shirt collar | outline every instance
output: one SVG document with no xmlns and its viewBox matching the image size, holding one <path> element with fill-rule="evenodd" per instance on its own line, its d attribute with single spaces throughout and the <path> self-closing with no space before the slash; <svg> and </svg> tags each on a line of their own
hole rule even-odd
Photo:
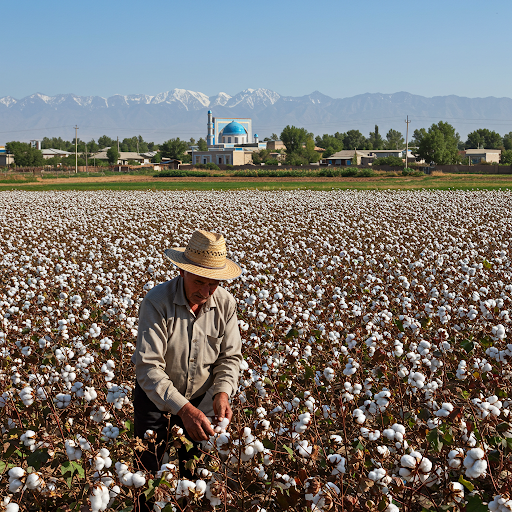
<svg viewBox="0 0 512 512">
<path fill-rule="evenodd" d="M 176 293 L 173 301 L 175 305 L 188 306 L 188 302 L 185 295 L 184 288 L 183 278 L 180 276 L 176 277 L 178 278 Z"/>
</svg>

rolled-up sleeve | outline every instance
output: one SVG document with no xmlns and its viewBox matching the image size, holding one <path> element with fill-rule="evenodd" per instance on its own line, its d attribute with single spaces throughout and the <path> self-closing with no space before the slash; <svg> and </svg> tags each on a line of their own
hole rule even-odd
<svg viewBox="0 0 512 512">
<path fill-rule="evenodd" d="M 230 305 L 227 317 L 223 339 L 221 344 L 219 356 L 213 366 L 212 372 L 213 378 L 213 383 L 212 390 L 214 395 L 220 392 L 225 392 L 232 397 L 238 386 L 239 367 L 242 360 L 242 346 L 236 310 L 236 304 L 234 300 Z"/>
<path fill-rule="evenodd" d="M 176 388 L 166 372 L 166 357 L 168 337 L 166 316 L 161 308 L 146 298 L 141 304 L 139 312 L 139 320 L 137 344 L 135 363 L 137 380 L 149 399 L 162 411 L 169 411 L 175 415 L 188 401 Z"/>
</svg>

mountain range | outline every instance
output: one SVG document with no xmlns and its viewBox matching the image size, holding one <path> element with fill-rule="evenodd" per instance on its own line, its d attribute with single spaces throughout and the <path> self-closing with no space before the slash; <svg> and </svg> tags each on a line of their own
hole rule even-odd
<svg viewBox="0 0 512 512">
<path fill-rule="evenodd" d="M 367 93 L 347 98 L 335 99 L 316 91 L 301 97 L 283 96 L 269 89 L 245 89 L 234 96 L 221 92 L 210 97 L 200 92 L 177 89 L 155 95 L 115 95 L 107 98 L 96 96 L 77 96 L 73 94 L 50 96 L 37 93 L 18 100 L 9 96 L 0 98 L 0 142 L 58 136 L 66 140 L 74 139 L 74 124 L 79 127 L 79 138 L 86 141 L 104 134 L 121 139 L 141 134 L 145 141 L 161 142 L 172 137 L 184 139 L 206 137 L 207 110 L 211 109 L 215 117 L 252 118 L 254 131 L 261 139 L 274 133 L 279 134 L 286 125 L 300 126 L 317 135 L 358 129 L 366 136 L 378 125 L 382 137 L 391 128 L 406 134 L 406 116 L 411 120 L 409 138 L 414 129 L 425 127 L 442 120 L 452 124 L 464 140 L 468 133 L 478 128 L 488 128 L 504 135 L 512 130 L 512 98 L 469 98 L 452 95 L 429 98 L 404 92 L 391 94 Z"/>
</svg>

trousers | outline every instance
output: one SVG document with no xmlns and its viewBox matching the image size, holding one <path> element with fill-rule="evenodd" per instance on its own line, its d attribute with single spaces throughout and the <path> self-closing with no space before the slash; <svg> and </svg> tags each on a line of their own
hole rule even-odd
<svg viewBox="0 0 512 512">
<path fill-rule="evenodd" d="M 170 432 L 173 426 L 181 427 L 186 434 L 181 418 L 168 412 L 162 412 L 157 407 L 148 397 L 137 381 L 133 392 L 134 417 L 134 436 L 144 440 L 145 431 L 152 430 L 156 435 L 156 440 L 148 444 L 148 449 L 141 454 L 135 465 L 138 469 L 155 473 L 160 469 L 165 452 L 171 447 L 170 440 Z M 184 445 L 177 449 L 177 454 L 179 461 L 180 476 L 192 480 L 192 472 L 185 467 L 186 462 L 201 454 L 199 449 L 200 443 L 193 442 L 194 447 L 187 452 Z M 201 395 L 189 401 L 196 408 L 205 396 Z"/>
</svg>

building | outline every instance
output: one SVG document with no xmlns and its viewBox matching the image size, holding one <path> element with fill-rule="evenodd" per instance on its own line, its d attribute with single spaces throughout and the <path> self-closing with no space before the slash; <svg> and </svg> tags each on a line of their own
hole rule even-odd
<svg viewBox="0 0 512 512">
<path fill-rule="evenodd" d="M 244 165 L 252 162 L 252 152 L 267 148 L 267 142 L 260 142 L 257 134 L 252 135 L 252 120 L 249 118 L 217 118 L 213 117 L 212 111 L 209 109 L 207 121 L 207 134 L 206 141 L 209 148 L 205 151 L 199 151 L 193 148 L 191 152 L 191 161 L 192 165 L 213 163 L 217 165 Z"/>
<path fill-rule="evenodd" d="M 361 150 L 343 150 L 336 153 L 327 158 L 321 160 L 321 165 L 372 165 L 372 164 L 376 158 L 395 157 L 405 160 L 406 149 L 392 150 Z M 410 149 L 408 151 L 408 162 L 414 162 L 415 158 Z M 355 154 L 357 155 L 357 159 L 355 158 Z"/>
<path fill-rule="evenodd" d="M 462 152 L 462 156 L 469 158 L 470 165 L 474 165 L 479 164 L 483 162 L 499 164 L 501 157 L 501 150 L 497 149 L 467 149 Z"/>
<path fill-rule="evenodd" d="M 119 165 L 128 165 L 128 161 L 133 161 L 142 164 L 147 164 L 151 162 L 151 159 L 154 154 L 151 157 L 150 154 L 140 154 L 136 152 L 119 152 L 119 157 L 117 163 Z M 101 151 L 95 154 L 90 154 L 88 157 L 89 159 L 108 160 L 107 153 L 108 148 L 103 148 Z"/>
<path fill-rule="evenodd" d="M 70 156 L 76 154 L 74 153 L 52 148 L 47 148 L 49 149 L 42 149 L 41 151 L 44 159 L 49 159 L 55 157 L 65 157 Z"/>
<path fill-rule="evenodd" d="M 213 163 L 217 165 L 243 165 L 252 163 L 252 151 L 247 151 L 242 147 L 238 148 L 213 148 L 206 151 L 192 151 L 192 165 Z"/>
<path fill-rule="evenodd" d="M 373 160 L 373 157 L 370 157 L 361 151 L 359 150 L 343 150 L 333 154 L 329 157 L 322 160 L 320 164 L 329 165 L 339 166 L 362 165 L 367 164 L 371 160 Z"/>
<path fill-rule="evenodd" d="M 209 147 L 221 144 L 243 144 L 253 141 L 252 130 L 252 120 L 249 118 L 214 118 L 210 109 L 208 113 L 206 142 Z"/>
<path fill-rule="evenodd" d="M 14 155 L 7 153 L 5 146 L 0 146 L 0 167 L 6 167 L 12 164 L 14 164 Z"/>
<path fill-rule="evenodd" d="M 278 150 L 280 149 L 285 150 L 286 148 L 285 144 L 281 141 L 279 140 L 275 141 L 271 140 L 273 141 L 267 141 L 266 146 L 267 149 L 274 150 Z"/>
</svg>

